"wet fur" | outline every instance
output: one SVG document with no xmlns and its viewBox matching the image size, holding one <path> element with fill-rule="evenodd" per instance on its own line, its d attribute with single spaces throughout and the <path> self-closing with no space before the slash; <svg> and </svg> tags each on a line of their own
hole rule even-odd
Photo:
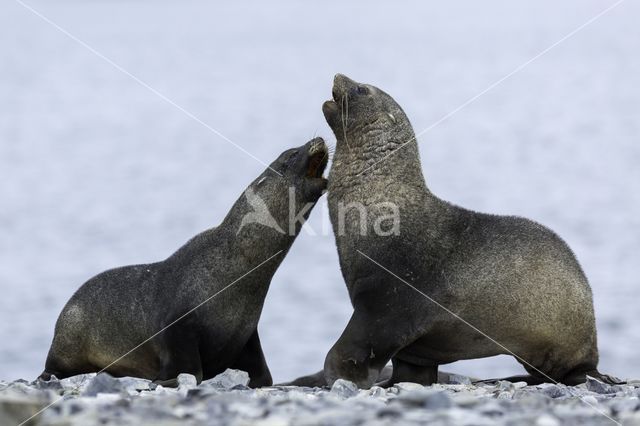
<svg viewBox="0 0 640 426">
<path fill-rule="evenodd" d="M 269 385 L 273 382 L 260 345 L 257 327 L 266 294 L 274 273 L 294 241 L 301 227 L 298 223 L 293 236 L 259 224 L 249 224 L 239 231 L 243 218 L 253 210 L 243 192 L 220 225 L 196 236 L 166 260 L 152 264 L 128 266 L 106 271 L 89 280 L 73 295 L 64 308 L 56 324 L 54 338 L 40 379 L 62 378 L 86 372 L 106 371 L 116 376 L 137 376 L 163 383 L 174 383 L 178 373 L 192 373 L 199 381 L 215 376 L 230 367 L 248 371 L 251 387 Z M 322 178 L 305 178 L 311 146 L 325 146 L 321 139 L 316 139 L 301 147 L 286 151 L 249 186 L 260 197 L 282 229 L 288 230 L 289 212 L 289 187 L 295 188 L 298 210 L 305 203 L 315 203 L 322 193 L 326 184 Z M 184 314 L 212 296 L 210 300 L 183 318 Z M 288 160 L 296 152 L 295 161 Z"/>
<path fill-rule="evenodd" d="M 329 208 L 343 274 L 354 310 L 346 329 L 326 357 L 324 372 L 326 383 L 331 384 L 338 378 L 348 379 L 365 388 L 373 384 L 389 360 L 393 361 L 393 375 L 387 384 L 409 381 L 431 384 L 437 380 L 439 365 L 461 360 L 504 354 L 516 354 L 534 381 L 555 381 L 571 384 L 583 383 L 587 374 L 608 381 L 616 381 L 597 372 L 598 355 L 592 296 L 588 281 L 573 253 L 564 241 L 548 228 L 525 218 L 477 213 L 443 201 L 429 191 L 423 177 L 415 135 L 408 119 L 398 104 L 380 89 L 337 75 L 333 87 L 334 102 L 326 102 L 322 110 L 338 141 L 329 178 Z M 357 213 L 346 215 L 345 235 L 338 235 L 338 204 L 356 202 L 369 206 L 370 224 L 379 212 L 373 207 L 380 202 L 392 202 L 399 206 L 401 214 L 401 236 L 377 236 L 370 225 L 366 237 L 361 235 Z M 446 307 L 503 345 L 498 345 L 459 320 L 371 261 L 367 256 L 376 261 L 429 297 Z M 363 86 L 367 98 L 357 93 L 357 86 Z"/>
</svg>

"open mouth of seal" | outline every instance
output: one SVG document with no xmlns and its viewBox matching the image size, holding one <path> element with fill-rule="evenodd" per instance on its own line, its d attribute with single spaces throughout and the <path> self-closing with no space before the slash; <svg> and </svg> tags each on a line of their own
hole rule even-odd
<svg viewBox="0 0 640 426">
<path fill-rule="evenodd" d="M 334 86 L 332 89 L 332 98 L 324 102 L 325 106 L 330 109 L 333 109 L 338 110 L 341 105 L 343 105 L 345 98 L 344 94 L 342 93 Z"/>
<path fill-rule="evenodd" d="M 324 142 L 317 142 L 312 145 L 309 150 L 309 156 L 307 162 L 307 171 L 306 176 L 312 178 L 321 178 L 327 165 L 328 161 L 328 150 Z"/>
</svg>

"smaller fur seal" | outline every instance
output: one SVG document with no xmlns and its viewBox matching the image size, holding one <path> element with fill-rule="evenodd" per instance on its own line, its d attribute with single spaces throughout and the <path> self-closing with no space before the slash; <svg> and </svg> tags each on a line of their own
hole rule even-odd
<svg viewBox="0 0 640 426">
<path fill-rule="evenodd" d="M 128 266 L 106 271 L 89 280 L 71 297 L 57 320 L 53 341 L 40 379 L 47 380 L 53 375 L 59 378 L 96 371 L 105 371 L 115 376 L 135 376 L 173 385 L 178 373 L 192 373 L 199 381 L 216 376 L 229 367 L 249 372 L 251 387 L 272 385 L 272 379 L 261 348 L 257 327 L 266 294 L 273 276 L 295 239 L 313 207 L 326 188 L 326 181 L 322 176 L 328 160 L 328 150 L 322 138 L 317 138 L 300 147 L 285 151 L 253 182 L 235 203 L 221 224 L 194 237 L 166 260 L 152 264 Z M 294 207 L 300 213 L 292 224 L 291 211 Z"/>
<path fill-rule="evenodd" d="M 386 384 L 408 381 L 431 384 L 438 380 L 438 366 L 460 360 L 505 354 L 514 355 L 531 375 L 514 378 L 530 382 L 555 381 L 570 385 L 584 382 L 587 375 L 612 383 L 618 381 L 597 371 L 598 353 L 592 296 L 586 276 L 568 245 L 550 229 L 525 218 L 484 214 L 457 207 L 436 197 L 427 187 L 423 176 L 414 131 L 402 108 L 386 93 L 374 86 L 360 83 L 338 74 L 333 83 L 333 99 L 324 103 L 323 112 L 338 141 L 329 177 L 328 202 L 342 271 L 354 310 L 348 325 L 326 357 L 323 374 L 329 385 L 339 378 L 350 380 L 365 389 L 378 379 L 381 370 L 391 359 L 394 373 Z M 372 226 L 385 216 L 378 206 L 383 203 L 396 206 L 400 216 L 400 232 L 382 235 Z M 341 216 L 341 205 L 363 205 L 369 215 L 364 229 L 357 211 Z"/>
</svg>

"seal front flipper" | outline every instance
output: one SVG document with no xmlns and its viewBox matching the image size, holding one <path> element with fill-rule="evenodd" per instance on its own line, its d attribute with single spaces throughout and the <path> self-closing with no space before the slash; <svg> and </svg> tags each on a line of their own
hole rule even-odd
<svg viewBox="0 0 640 426">
<path fill-rule="evenodd" d="M 276 386 L 290 386 L 313 387 L 327 387 L 324 370 L 320 370 L 314 374 L 303 376 L 289 382 L 279 384 Z M 392 374 L 392 367 L 387 364 L 381 371 L 375 385 L 380 386 L 391 378 Z"/>
<path fill-rule="evenodd" d="M 254 388 L 266 386 L 270 386 L 273 384 L 272 377 L 266 362 L 257 331 L 256 329 L 246 344 L 238 358 L 231 368 L 246 371 L 250 376 L 249 387 Z"/>
<path fill-rule="evenodd" d="M 324 369 L 327 385 L 331 386 L 337 379 L 342 378 L 354 382 L 359 388 L 368 389 L 377 381 L 381 371 L 401 345 L 387 338 L 392 336 L 386 336 L 377 325 L 378 318 L 372 318 L 360 310 L 356 309 L 341 336 L 329 352 L 325 360 Z"/>
<path fill-rule="evenodd" d="M 276 386 L 290 386 L 313 387 L 327 387 L 327 384 L 323 369 L 313 374 L 304 376 L 303 376 L 289 382 L 277 384 Z M 408 379 L 403 375 L 401 380 L 397 380 L 399 376 L 396 376 L 396 379 L 391 380 L 393 373 L 393 368 L 391 365 L 387 365 L 382 369 L 378 378 L 374 386 L 389 387 L 396 383 L 413 381 L 415 377 Z M 451 376 L 458 376 L 457 374 L 443 371 L 437 371 L 437 383 L 449 383 L 451 379 Z M 478 380 L 471 378 L 469 378 L 471 382 L 478 382 Z"/>
<path fill-rule="evenodd" d="M 375 309 L 375 300 L 386 300 L 393 306 L 409 303 L 405 300 L 411 290 L 406 288 L 394 288 L 394 284 L 386 282 L 379 287 L 368 280 L 360 280 L 361 284 L 366 290 L 354 302 L 354 312 L 347 326 L 338 340 L 328 353 L 324 366 L 325 376 L 328 385 L 332 385 L 337 378 L 343 378 L 354 382 L 360 388 L 367 389 L 377 382 L 382 370 L 396 353 L 416 339 L 417 330 L 412 329 L 413 319 L 409 310 L 392 310 L 380 311 Z M 380 291 L 386 287 L 384 294 L 385 299 L 381 298 Z"/>
</svg>

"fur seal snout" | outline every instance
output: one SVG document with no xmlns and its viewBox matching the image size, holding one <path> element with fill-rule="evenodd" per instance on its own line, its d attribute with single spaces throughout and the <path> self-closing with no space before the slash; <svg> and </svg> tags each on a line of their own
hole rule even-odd
<svg viewBox="0 0 640 426">
<path fill-rule="evenodd" d="M 53 340 L 41 378 L 46 380 L 53 375 L 60 378 L 88 372 L 106 371 L 115 376 L 136 376 L 171 385 L 179 373 L 191 373 L 200 381 L 214 376 L 231 367 L 249 372 L 251 387 L 271 385 L 272 379 L 263 354 L 257 328 L 265 297 L 272 278 L 327 184 L 322 175 L 327 164 L 328 150 L 322 138 L 317 138 L 302 146 L 285 151 L 259 176 L 251 183 L 235 203 L 221 224 L 194 237 L 167 259 L 156 263 L 121 267 L 101 273 L 83 284 L 65 305 L 57 321 Z M 291 211 L 294 207 L 298 214 L 291 224 Z"/>
</svg>

